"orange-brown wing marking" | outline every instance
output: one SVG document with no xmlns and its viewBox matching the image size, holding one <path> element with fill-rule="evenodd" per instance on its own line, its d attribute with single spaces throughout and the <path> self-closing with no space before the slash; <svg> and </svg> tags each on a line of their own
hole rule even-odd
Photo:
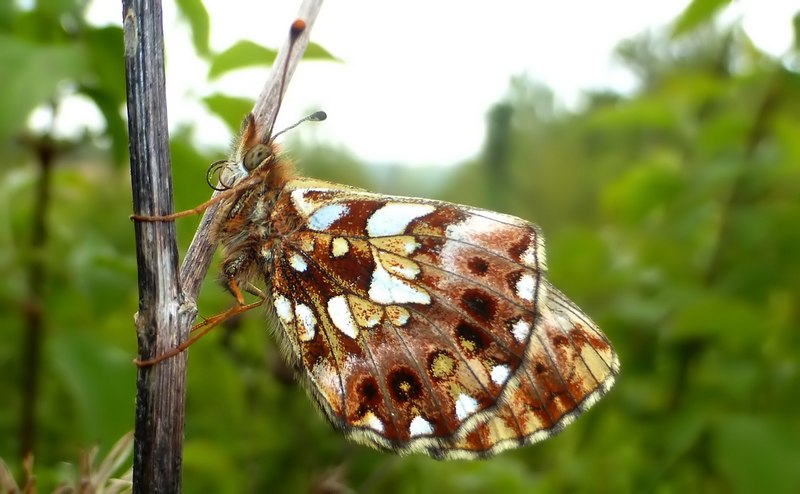
<svg viewBox="0 0 800 494">
<path fill-rule="evenodd" d="M 529 357 L 520 372 L 520 379 L 509 389 L 496 413 L 465 434 L 461 434 L 445 447 L 432 448 L 430 452 L 433 456 L 443 458 L 468 458 L 489 456 L 507 449 L 540 441 L 558 433 L 603 396 L 612 386 L 619 369 L 618 359 L 609 342 L 589 318 L 555 288 L 549 285 L 547 303 L 529 350 Z"/>
</svg>

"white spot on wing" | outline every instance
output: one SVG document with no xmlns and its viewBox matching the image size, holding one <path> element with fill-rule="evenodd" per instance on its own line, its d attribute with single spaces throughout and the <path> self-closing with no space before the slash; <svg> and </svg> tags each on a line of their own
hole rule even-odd
<svg viewBox="0 0 800 494">
<path fill-rule="evenodd" d="M 332 257 L 340 257 L 346 254 L 349 250 L 349 245 L 347 240 L 341 237 L 333 238 L 332 245 Z"/>
<path fill-rule="evenodd" d="M 413 280 L 420 272 L 419 266 L 415 263 L 407 263 L 403 264 L 397 263 L 398 264 L 386 263 L 389 269 L 386 271 L 391 271 L 391 274 L 394 274 L 409 280 Z"/>
<path fill-rule="evenodd" d="M 290 257 L 290 264 L 295 271 L 302 272 L 306 271 L 307 267 L 307 263 L 299 253 L 293 252 Z"/>
<path fill-rule="evenodd" d="M 526 249 L 520 257 L 520 261 L 526 266 L 534 269 L 539 267 L 536 264 L 536 255 L 537 245 L 534 233 L 530 237 L 530 243 Z"/>
<path fill-rule="evenodd" d="M 385 205 L 373 213 L 367 221 L 367 232 L 369 236 L 374 237 L 397 235 L 404 233 L 409 223 L 415 219 L 428 214 L 434 211 L 435 207 L 429 204 L 411 203 L 404 203 L 390 202 Z"/>
<path fill-rule="evenodd" d="M 433 428 L 431 424 L 426 420 L 420 416 L 416 416 L 411 422 L 409 428 L 410 436 L 413 437 L 421 435 L 428 435 L 433 433 Z"/>
<path fill-rule="evenodd" d="M 524 300 L 529 301 L 533 301 L 534 295 L 535 281 L 533 276 L 529 273 L 524 273 L 518 280 L 516 284 L 516 292 L 517 296 Z"/>
<path fill-rule="evenodd" d="M 328 229 L 336 221 L 346 215 L 349 211 L 348 206 L 341 204 L 329 204 L 319 208 L 309 217 L 308 222 L 309 228 L 315 231 L 323 231 Z"/>
<path fill-rule="evenodd" d="M 474 413 L 478 409 L 478 404 L 476 400 L 470 396 L 463 393 L 461 393 L 456 400 L 455 406 L 455 410 L 457 418 L 462 421 L 466 418 Z"/>
<path fill-rule="evenodd" d="M 419 273 L 419 266 L 414 264 L 407 266 L 402 266 L 395 269 L 399 275 L 408 280 L 412 280 L 416 278 Z"/>
<path fill-rule="evenodd" d="M 462 221 L 458 223 L 451 224 L 447 227 L 445 235 L 448 239 L 461 240 L 467 242 L 474 242 L 479 234 L 483 232 L 493 231 L 496 227 L 496 221 L 480 216 L 470 215 Z"/>
<path fill-rule="evenodd" d="M 384 428 L 383 424 L 380 419 L 371 412 L 367 412 L 369 413 L 365 416 L 366 425 L 371 428 L 379 432 L 384 432 Z"/>
<path fill-rule="evenodd" d="M 312 368 L 311 379 L 325 395 L 329 402 L 334 402 L 338 399 L 340 400 L 343 396 L 340 379 L 338 374 L 335 369 L 324 363 L 318 363 Z"/>
<path fill-rule="evenodd" d="M 406 254 L 411 254 L 415 252 L 420 246 L 420 244 L 413 240 L 407 240 L 405 243 L 405 250 Z"/>
<path fill-rule="evenodd" d="M 430 297 L 428 293 L 421 289 L 413 286 L 403 280 L 388 273 L 381 264 L 377 264 L 372 277 L 369 292 L 370 299 L 375 302 L 383 304 L 400 303 L 413 303 L 430 304 Z"/>
<path fill-rule="evenodd" d="M 313 206 L 307 201 L 305 199 L 303 190 L 299 189 L 292 191 L 291 196 L 292 202 L 295 208 L 303 215 L 308 216 L 313 210 Z"/>
<path fill-rule="evenodd" d="M 303 215 L 307 217 L 310 216 L 313 211 L 319 207 L 319 202 L 306 200 L 306 194 L 318 189 L 297 189 L 291 192 L 291 196 L 294 207 Z"/>
<path fill-rule="evenodd" d="M 315 335 L 315 328 L 317 321 L 313 312 L 306 304 L 296 304 L 295 312 L 299 325 L 299 336 L 302 341 L 309 341 L 313 339 Z"/>
<path fill-rule="evenodd" d="M 294 316 L 291 303 L 287 298 L 281 295 L 274 296 L 273 304 L 275 308 L 277 314 L 282 323 L 286 325 L 290 325 L 293 322 Z"/>
<path fill-rule="evenodd" d="M 409 317 L 409 313 L 406 311 L 399 314 L 396 320 L 396 324 L 401 326 L 406 324 L 408 321 Z"/>
<path fill-rule="evenodd" d="M 348 303 L 344 295 L 340 295 L 329 299 L 327 306 L 329 314 L 333 323 L 338 329 L 351 338 L 355 339 L 358 333 L 358 329 L 355 323 Z"/>
<path fill-rule="evenodd" d="M 512 333 L 514 337 L 517 341 L 521 343 L 525 342 L 528 338 L 530 333 L 531 325 L 523 319 L 520 319 L 512 325 Z"/>
<path fill-rule="evenodd" d="M 502 386 L 507 381 L 510 374 L 510 370 L 508 366 L 503 364 L 494 366 L 491 372 L 491 378 L 493 382 L 499 386 Z"/>
</svg>

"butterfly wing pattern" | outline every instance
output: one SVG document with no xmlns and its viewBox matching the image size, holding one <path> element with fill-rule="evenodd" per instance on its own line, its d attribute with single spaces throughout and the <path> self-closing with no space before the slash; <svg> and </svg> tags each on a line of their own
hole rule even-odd
<svg viewBox="0 0 800 494">
<path fill-rule="evenodd" d="M 547 281 L 544 244 L 538 227 L 519 218 L 484 210 L 432 200 L 376 194 L 351 187 L 294 176 L 292 166 L 271 150 L 261 165 L 247 173 L 247 153 L 237 168 L 246 185 L 229 200 L 216 231 L 225 253 L 223 275 L 241 287 L 260 277 L 266 285 L 275 334 L 286 356 L 329 421 L 356 442 L 402 454 L 420 452 L 439 458 L 478 458 L 547 438 L 561 430 L 611 388 L 620 363 L 607 339 L 587 316 Z"/>
</svg>

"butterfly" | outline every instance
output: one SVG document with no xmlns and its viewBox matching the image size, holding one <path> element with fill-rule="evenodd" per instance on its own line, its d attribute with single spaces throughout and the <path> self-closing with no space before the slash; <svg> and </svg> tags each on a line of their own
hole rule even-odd
<svg viewBox="0 0 800 494">
<path fill-rule="evenodd" d="M 477 208 L 428 199 L 385 195 L 296 175 L 294 164 L 280 154 L 270 130 L 261 132 L 252 113 L 244 121 L 242 135 L 231 159 L 215 163 L 210 172 L 219 172 L 221 193 L 212 231 L 222 248 L 222 278 L 239 303 L 230 312 L 203 324 L 209 328 L 231 314 L 262 305 L 285 358 L 328 421 L 354 442 L 400 454 L 423 453 L 439 459 L 480 458 L 550 437 L 564 428 L 612 387 L 620 362 L 606 336 L 580 309 L 548 281 L 544 241 L 538 226 L 518 218 Z M 245 304 L 242 290 L 259 296 L 259 303 Z M 308 119 L 324 119 L 319 112 Z"/>
</svg>

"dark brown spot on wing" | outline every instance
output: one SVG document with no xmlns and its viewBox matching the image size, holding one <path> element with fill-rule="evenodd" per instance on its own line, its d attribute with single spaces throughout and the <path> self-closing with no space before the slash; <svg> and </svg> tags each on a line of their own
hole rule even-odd
<svg viewBox="0 0 800 494">
<path fill-rule="evenodd" d="M 456 328 L 456 334 L 459 340 L 459 345 L 464 349 L 467 354 L 475 354 L 487 348 L 492 342 L 492 338 L 484 330 L 465 321 L 461 321 Z"/>
<path fill-rule="evenodd" d="M 363 399 L 368 402 L 372 402 L 380 398 L 380 392 L 376 381 L 373 377 L 369 376 L 364 378 L 359 387 L 359 390 Z"/>
<path fill-rule="evenodd" d="M 489 269 L 489 263 L 483 258 L 475 256 L 469 259 L 468 263 L 468 267 L 472 273 L 478 276 L 484 275 Z"/>
<path fill-rule="evenodd" d="M 496 304 L 490 295 L 478 289 L 467 289 L 462 295 L 462 307 L 471 315 L 477 319 L 488 322 L 494 317 L 496 309 Z"/>
<path fill-rule="evenodd" d="M 395 401 L 401 402 L 405 402 L 413 400 L 419 397 L 422 391 L 422 385 L 419 378 L 413 370 L 407 367 L 401 367 L 391 371 L 387 378 L 387 385 Z"/>
</svg>

